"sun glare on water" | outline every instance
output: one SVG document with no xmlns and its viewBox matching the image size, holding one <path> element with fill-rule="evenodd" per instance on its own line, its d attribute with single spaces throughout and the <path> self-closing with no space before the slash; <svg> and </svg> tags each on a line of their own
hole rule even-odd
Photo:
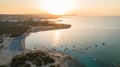
<svg viewBox="0 0 120 67">
<path fill-rule="evenodd" d="M 69 11 L 73 9 L 75 4 L 75 1 L 73 0 L 43 0 L 42 3 L 43 10 L 44 8 L 45 10 L 46 11 L 51 14 L 60 15 L 64 14 Z"/>
<path fill-rule="evenodd" d="M 58 46 L 60 38 L 60 31 L 58 30 L 56 31 L 55 31 L 53 39 L 53 44 L 54 46 Z"/>
</svg>

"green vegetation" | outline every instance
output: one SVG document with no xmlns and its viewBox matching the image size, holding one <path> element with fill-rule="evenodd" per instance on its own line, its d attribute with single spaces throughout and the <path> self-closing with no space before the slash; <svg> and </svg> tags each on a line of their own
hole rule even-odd
<svg viewBox="0 0 120 67">
<path fill-rule="evenodd" d="M 1 39 L 0 42 L 1 43 L 4 41 Z"/>
<path fill-rule="evenodd" d="M 50 67 L 60 67 L 60 65 L 58 64 L 56 65 L 50 65 Z"/>
<path fill-rule="evenodd" d="M 50 65 L 50 67 L 55 67 L 55 65 Z"/>
<path fill-rule="evenodd" d="M 0 52 L 3 47 L 4 49 L 4 45 L 1 45 L 0 48 Z"/>
<path fill-rule="evenodd" d="M 0 67 L 9 67 L 5 65 L 4 65 L 0 65 Z"/>
<path fill-rule="evenodd" d="M 24 23 L 20 22 L 22 23 L 18 22 L 17 23 L 7 22 L 0 22 L 0 35 L 7 34 L 11 34 L 11 37 L 14 37 L 19 36 L 25 32 L 29 29 L 31 28 L 28 26 L 48 26 L 49 25 L 47 21 L 46 22 L 36 23 L 30 22 Z"/>
<path fill-rule="evenodd" d="M 18 55 L 13 58 L 11 62 L 11 67 L 21 67 L 19 66 L 24 67 L 28 67 L 31 65 L 26 63 L 28 62 L 32 62 L 31 63 L 36 65 L 37 66 L 41 66 L 43 64 L 47 65 L 49 63 L 54 63 L 55 61 L 48 53 L 41 51 L 35 51 L 37 52 L 32 52 L 24 54 Z"/>
<path fill-rule="evenodd" d="M 7 34 L 11 34 L 11 37 L 15 37 L 19 36 L 30 29 L 30 25 L 31 26 L 37 27 L 36 26 L 38 27 L 43 26 L 51 26 L 55 27 L 51 29 L 58 29 L 69 28 L 70 26 L 71 25 L 61 24 L 57 24 L 53 23 L 55 24 L 51 23 L 47 23 L 50 21 L 43 21 L 41 22 L 34 22 L 36 23 L 30 22 L 23 23 L 21 22 L 15 22 L 17 23 L 13 22 L 14 23 L 10 22 L 0 22 L 0 35 Z M 49 29 L 47 30 L 52 30 L 50 29 Z"/>
<path fill-rule="evenodd" d="M 1 26 L 0 29 L 0 35 L 7 34 L 11 34 L 11 37 L 15 37 L 20 35 L 27 31 L 29 28 L 28 26 L 22 23 L 13 23 L 5 22 L 1 22 L 0 25 Z"/>
<path fill-rule="evenodd" d="M 32 66 L 31 65 L 27 63 L 23 66 L 28 67 Z"/>
</svg>

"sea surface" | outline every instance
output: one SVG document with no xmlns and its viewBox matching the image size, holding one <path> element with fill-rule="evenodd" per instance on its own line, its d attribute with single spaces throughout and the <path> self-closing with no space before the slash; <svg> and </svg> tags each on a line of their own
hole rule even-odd
<svg viewBox="0 0 120 67">
<path fill-rule="evenodd" d="M 25 47 L 29 49 L 32 49 L 41 47 L 45 47 L 52 50 L 53 48 L 57 50 L 55 51 L 60 51 L 64 53 L 66 53 L 76 58 L 79 62 L 83 64 L 87 67 L 120 67 L 120 17 L 118 16 L 114 16 L 106 17 L 108 16 L 102 17 L 89 17 L 71 16 L 66 16 L 58 19 L 60 20 L 64 20 L 57 23 L 61 23 L 70 24 L 73 26 L 71 28 L 67 29 L 56 30 L 44 31 L 40 32 L 32 33 L 26 38 L 25 43 L 26 41 L 26 45 Z"/>
</svg>

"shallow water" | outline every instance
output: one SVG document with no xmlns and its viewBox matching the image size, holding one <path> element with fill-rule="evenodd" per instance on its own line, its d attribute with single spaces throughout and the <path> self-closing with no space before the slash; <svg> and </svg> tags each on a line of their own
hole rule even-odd
<svg viewBox="0 0 120 67">
<path fill-rule="evenodd" d="M 31 49 L 42 47 L 45 47 L 49 49 L 56 48 L 58 52 L 59 51 L 69 54 L 75 57 L 79 61 L 87 67 L 120 67 L 120 17 L 84 17 L 75 16 L 71 16 L 67 17 L 59 18 L 63 20 L 61 23 L 65 23 L 70 24 L 73 26 L 69 29 L 55 30 L 38 32 L 34 33 L 31 33 L 26 39 L 26 48 Z"/>
</svg>

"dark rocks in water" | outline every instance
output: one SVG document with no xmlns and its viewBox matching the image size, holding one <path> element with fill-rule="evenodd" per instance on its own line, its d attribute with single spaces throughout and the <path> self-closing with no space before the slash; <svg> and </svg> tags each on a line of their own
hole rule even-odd
<svg viewBox="0 0 120 67">
<path fill-rule="evenodd" d="M 56 49 L 53 49 L 53 51 L 56 51 Z"/>
<path fill-rule="evenodd" d="M 107 43 L 102 43 L 102 45 L 105 45 Z"/>
<path fill-rule="evenodd" d="M 69 50 L 66 52 L 71 52 Z"/>
<path fill-rule="evenodd" d="M 56 51 L 56 49 L 54 48 L 51 49 L 54 51 Z"/>
<path fill-rule="evenodd" d="M 88 48 L 89 47 L 85 48 L 88 49 Z"/>
<path fill-rule="evenodd" d="M 67 48 L 64 49 L 65 51 L 69 49 Z"/>
<path fill-rule="evenodd" d="M 107 44 L 106 43 L 102 43 L 103 46 Z M 95 47 L 99 46 L 97 45 L 96 43 Z"/>
<path fill-rule="evenodd" d="M 71 50 L 74 51 L 74 49 Z"/>
<path fill-rule="evenodd" d="M 74 48 L 75 48 L 75 46 L 71 46 Z"/>
<path fill-rule="evenodd" d="M 60 46 L 63 47 L 63 45 Z"/>
<path fill-rule="evenodd" d="M 96 48 L 98 45 L 95 45 Z"/>
<path fill-rule="evenodd" d="M 91 48 L 91 46 L 88 47 Z"/>
<path fill-rule="evenodd" d="M 80 50 L 82 50 L 81 48 Z"/>
<path fill-rule="evenodd" d="M 66 44 L 65 46 L 67 46 Z"/>
<path fill-rule="evenodd" d="M 56 49 L 53 50 L 56 51 Z"/>
</svg>

